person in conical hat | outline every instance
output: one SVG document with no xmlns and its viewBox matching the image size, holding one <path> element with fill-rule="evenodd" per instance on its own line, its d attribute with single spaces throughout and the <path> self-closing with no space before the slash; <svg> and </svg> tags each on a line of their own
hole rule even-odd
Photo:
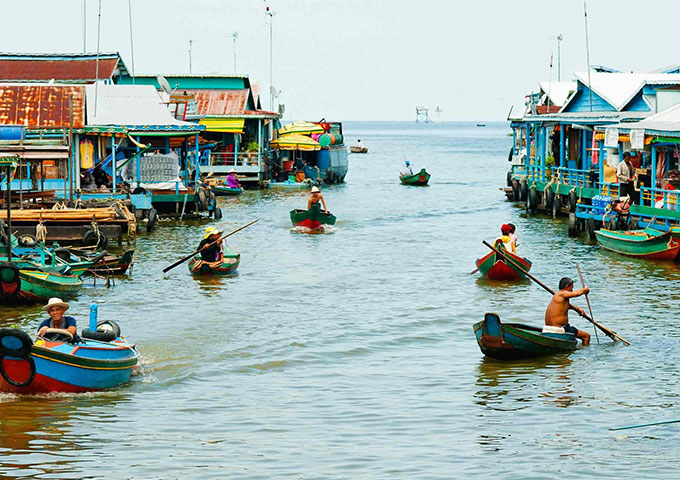
<svg viewBox="0 0 680 480">
<path fill-rule="evenodd" d="M 65 330 L 69 332 L 73 338 L 77 338 L 77 330 L 75 318 L 63 315 L 69 307 L 68 303 L 57 297 L 54 297 L 49 299 L 48 303 L 43 308 L 51 317 L 41 322 L 38 328 L 38 335 L 42 337 L 46 335 L 46 329 L 51 328 Z"/>
<path fill-rule="evenodd" d="M 211 225 L 210 227 L 206 228 L 204 237 L 199 244 L 198 249 L 200 252 L 202 260 L 211 263 L 221 260 L 223 249 L 222 243 L 219 239 L 223 231 Z"/>
<path fill-rule="evenodd" d="M 322 203 L 324 212 L 328 212 L 325 200 L 318 187 L 319 186 L 312 186 L 311 194 L 308 200 L 308 210 L 312 208 L 312 205 Z"/>
<path fill-rule="evenodd" d="M 237 170 L 233 168 L 229 170 L 228 175 L 226 178 L 226 185 L 231 188 L 241 188 L 241 185 L 236 176 L 237 171 L 235 171 Z"/>
</svg>

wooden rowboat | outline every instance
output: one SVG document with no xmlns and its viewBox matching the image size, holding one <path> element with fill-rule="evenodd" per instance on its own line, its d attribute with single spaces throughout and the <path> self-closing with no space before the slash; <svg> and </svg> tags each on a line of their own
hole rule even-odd
<svg viewBox="0 0 680 480">
<path fill-rule="evenodd" d="M 350 152 L 353 153 L 360 153 L 364 154 L 368 152 L 368 148 L 366 147 L 354 146 L 350 146 Z"/>
<path fill-rule="evenodd" d="M 426 186 L 428 183 L 431 176 L 423 167 L 418 173 L 411 175 L 405 175 L 399 177 L 402 184 L 406 185 L 415 186 Z"/>
<path fill-rule="evenodd" d="M 473 329 L 479 346 L 483 354 L 489 357 L 497 359 L 513 359 L 530 358 L 544 355 L 570 352 L 576 349 L 577 342 L 574 333 L 543 333 L 541 328 L 519 324 L 502 324 L 500 318 L 496 313 L 486 313 L 483 321 L 474 324 Z"/>
<path fill-rule="evenodd" d="M 201 259 L 200 255 L 196 256 L 190 260 L 188 267 L 190 272 L 194 275 L 227 275 L 235 273 L 240 263 L 240 255 L 230 248 L 226 248 L 223 253 L 221 260 L 217 262 L 210 263 Z"/>
<path fill-rule="evenodd" d="M 324 225 L 334 225 L 336 221 L 336 217 L 328 212 L 322 212 L 318 203 L 312 205 L 309 210 L 295 209 L 290 212 L 290 217 L 294 226 L 304 227 L 313 230 L 322 230 Z"/>
<path fill-rule="evenodd" d="M 236 187 L 236 188 L 225 185 L 215 185 L 211 187 L 211 191 L 217 196 L 236 196 L 242 194 L 244 189 Z"/>
<path fill-rule="evenodd" d="M 516 255 L 507 251 L 499 238 L 494 245 L 495 248 L 503 252 L 503 256 L 499 255 L 494 251 L 481 258 L 476 260 L 476 266 L 480 273 L 488 279 L 499 280 L 518 280 L 527 276 L 521 270 L 529 271 L 533 263 L 525 258 Z M 505 255 L 510 260 L 506 260 Z"/>
<path fill-rule="evenodd" d="M 602 229 L 595 232 L 597 241 L 599 245 L 608 250 L 624 255 L 639 258 L 663 261 L 672 261 L 676 259 L 680 250 L 680 241 L 676 240 L 672 238 L 672 231 L 663 232 L 650 228 L 626 231 L 618 231 Z"/>
</svg>

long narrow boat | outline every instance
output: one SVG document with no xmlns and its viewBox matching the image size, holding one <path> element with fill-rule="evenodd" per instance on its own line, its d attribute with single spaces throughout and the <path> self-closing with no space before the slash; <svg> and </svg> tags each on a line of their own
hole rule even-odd
<svg viewBox="0 0 680 480">
<path fill-rule="evenodd" d="M 227 247 L 224 251 L 221 261 L 210 263 L 201 259 L 200 255 L 193 258 L 189 261 L 188 268 L 192 275 L 226 275 L 235 273 L 240 263 L 240 254 L 235 252 L 233 249 Z"/>
<path fill-rule="evenodd" d="M 217 196 L 235 196 L 239 195 L 243 193 L 243 189 L 238 187 L 234 188 L 223 184 L 219 185 L 215 185 L 210 187 L 212 192 Z"/>
<path fill-rule="evenodd" d="M 423 167 L 418 173 L 411 175 L 405 175 L 399 177 L 402 184 L 406 185 L 415 186 L 426 186 L 428 183 L 431 176 Z"/>
<path fill-rule="evenodd" d="M 570 352 L 576 349 L 577 342 L 574 333 L 544 333 L 541 328 L 519 324 L 502 323 L 499 316 L 494 313 L 486 313 L 482 321 L 474 324 L 473 329 L 479 346 L 483 354 L 489 357 L 497 359 L 513 359 L 530 358 L 544 355 Z"/>
<path fill-rule="evenodd" d="M 0 304 L 19 304 L 44 302 L 53 297 L 69 298 L 77 294 L 82 284 L 80 276 L 63 274 L 49 271 L 44 271 L 24 265 L 7 262 L 0 264 Z"/>
<path fill-rule="evenodd" d="M 139 357 L 136 347 L 121 336 L 119 327 L 112 322 L 101 322 L 97 325 L 108 324 L 109 331 L 95 327 L 95 331 L 83 330 L 81 340 L 74 344 L 69 335 L 51 340 L 39 337 L 34 344 L 27 332 L 12 328 L 0 328 L 0 391 L 18 394 L 40 394 L 56 392 L 67 392 L 76 393 L 108 389 L 127 382 L 138 363 Z M 85 338 L 87 334 L 102 340 Z M 51 329 L 56 332 L 67 333 L 63 330 Z"/>
<path fill-rule="evenodd" d="M 480 273 L 488 279 L 499 280 L 518 280 L 526 276 L 522 270 L 529 271 L 533 263 L 525 258 L 516 255 L 506 250 L 501 240 L 497 239 L 494 245 L 495 248 L 503 252 L 503 256 L 499 255 L 493 250 L 485 256 L 476 260 L 476 266 Z"/>
<path fill-rule="evenodd" d="M 312 205 L 309 210 L 295 209 L 290 212 L 290 217 L 294 226 L 304 227 L 313 230 L 319 230 L 323 228 L 323 225 L 334 225 L 336 221 L 336 217 L 329 212 L 322 212 L 318 203 Z"/>
<path fill-rule="evenodd" d="M 599 245 L 608 250 L 624 255 L 639 258 L 666 261 L 672 261 L 676 259 L 680 250 L 680 242 L 672 238 L 672 231 L 663 232 L 650 228 L 626 231 L 617 231 L 602 229 L 595 232 L 597 241 Z"/>
</svg>

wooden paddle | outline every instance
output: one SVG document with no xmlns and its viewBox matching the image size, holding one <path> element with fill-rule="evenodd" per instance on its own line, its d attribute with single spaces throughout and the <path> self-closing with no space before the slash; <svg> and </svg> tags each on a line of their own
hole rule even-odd
<svg viewBox="0 0 680 480">
<path fill-rule="evenodd" d="M 255 219 L 247 224 L 238 228 L 231 232 L 220 237 L 216 240 L 205 245 L 201 248 L 189 255 L 184 257 L 168 267 L 164 268 L 162 273 L 165 273 L 186 261 L 191 258 L 195 255 L 206 249 L 210 246 L 222 241 L 224 239 L 244 229 L 257 222 L 260 219 Z"/>
<path fill-rule="evenodd" d="M 587 288 L 586 287 L 582 273 L 578 264 L 576 266 L 581 282 L 583 288 Z M 587 304 L 591 318 L 594 318 L 590 302 L 589 301 L 588 293 L 586 293 L 585 296 Z M 599 338 L 596 327 L 595 329 L 594 327 L 595 336 L 596 335 L 597 342 L 599 345 Z"/>
<path fill-rule="evenodd" d="M 505 261 L 511 263 L 516 268 L 525 274 L 529 278 L 535 282 L 540 286 L 553 295 L 556 293 L 527 271 L 520 265 L 515 262 L 509 257 L 499 250 L 494 247 L 484 240 L 481 242 L 502 257 L 504 257 Z M 583 313 L 583 317 L 592 323 L 613 340 L 619 339 L 628 346 L 630 343 L 606 327 L 595 321 L 587 315 Z M 574 306 L 570 304 L 570 308 L 578 312 Z"/>
</svg>

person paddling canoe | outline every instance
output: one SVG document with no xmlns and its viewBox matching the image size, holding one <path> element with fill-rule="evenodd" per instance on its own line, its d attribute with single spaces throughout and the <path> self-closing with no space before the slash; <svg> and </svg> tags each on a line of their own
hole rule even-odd
<svg viewBox="0 0 680 480">
<path fill-rule="evenodd" d="M 320 202 L 323 206 L 324 212 L 328 212 L 324 197 L 320 192 L 320 190 L 317 186 L 313 186 L 311 192 L 311 194 L 308 200 L 308 210 L 312 209 L 312 205 L 317 204 Z"/>
<path fill-rule="evenodd" d="M 545 325 L 549 327 L 559 327 L 563 328 L 565 332 L 575 334 L 576 338 L 580 339 L 585 347 L 590 344 L 590 334 L 586 332 L 579 330 L 569 324 L 568 315 L 569 308 L 572 307 L 579 315 L 584 316 L 585 312 L 579 307 L 574 305 L 570 305 L 569 299 L 589 293 L 590 289 L 587 287 L 574 291 L 573 286 L 573 280 L 567 277 L 563 277 L 559 283 L 559 291 L 554 294 L 546 310 L 545 317 Z"/>
<path fill-rule="evenodd" d="M 221 242 L 217 241 L 222 233 L 221 230 L 211 226 L 206 229 L 206 233 L 203 240 L 199 244 L 198 249 L 200 252 L 202 260 L 206 262 L 211 263 L 221 260 L 223 249 Z M 205 248 L 207 244 L 212 244 Z"/>
</svg>

